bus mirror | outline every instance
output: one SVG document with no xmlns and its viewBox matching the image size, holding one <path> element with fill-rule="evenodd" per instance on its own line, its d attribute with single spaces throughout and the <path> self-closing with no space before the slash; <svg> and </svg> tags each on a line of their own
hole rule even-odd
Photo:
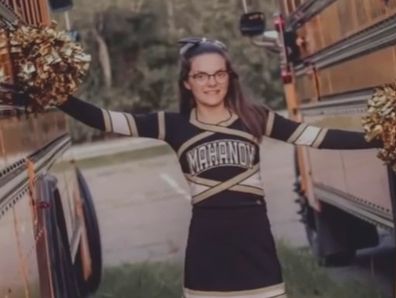
<svg viewBox="0 0 396 298">
<path fill-rule="evenodd" d="M 243 36 L 247 36 L 251 37 L 260 35 L 264 33 L 265 29 L 265 17 L 263 13 L 261 12 L 249 12 L 251 13 L 246 13 L 241 16 L 240 21 L 240 30 Z"/>
<path fill-rule="evenodd" d="M 71 0 L 49 0 L 49 5 L 52 11 L 55 12 L 60 12 L 68 10 L 72 8 L 73 6 L 73 1 Z"/>
</svg>

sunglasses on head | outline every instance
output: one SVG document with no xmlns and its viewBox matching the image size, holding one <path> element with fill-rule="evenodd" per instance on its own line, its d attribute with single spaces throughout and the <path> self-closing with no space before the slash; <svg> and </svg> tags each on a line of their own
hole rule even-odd
<svg viewBox="0 0 396 298">
<path fill-rule="evenodd" d="M 227 48 L 225 44 L 220 41 L 203 37 L 186 37 L 188 38 L 183 38 L 178 41 L 178 43 L 181 47 L 179 51 L 179 54 L 183 56 L 188 50 L 194 47 L 198 46 L 202 44 L 210 44 L 215 46 L 224 51 L 227 51 Z"/>
</svg>

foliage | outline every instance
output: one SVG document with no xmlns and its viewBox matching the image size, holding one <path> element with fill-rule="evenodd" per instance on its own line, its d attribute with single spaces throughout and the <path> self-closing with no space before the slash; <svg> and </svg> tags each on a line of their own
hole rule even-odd
<svg viewBox="0 0 396 298">
<path fill-rule="evenodd" d="M 157 1 L 153 0 L 76 0 L 71 16 L 73 27 L 81 32 L 83 47 L 93 56 L 90 72 L 80 91 L 80 96 L 100 106 L 117 110 L 140 112 L 163 109 L 177 110 L 178 102 L 177 80 L 178 74 L 178 55 L 177 40 L 186 36 L 205 36 L 222 40 L 229 46 L 231 56 L 248 95 L 260 102 L 264 102 L 275 109 L 283 105 L 281 84 L 279 80 L 279 62 L 278 57 L 252 45 L 248 39 L 241 36 L 238 26 L 242 8 L 241 1 L 215 0 L 190 1 L 180 0 Z M 271 23 L 271 16 L 276 9 L 274 0 L 250 1 L 251 7 L 256 10 L 265 11 L 268 17 L 268 23 Z M 91 139 L 102 135 L 97 132 L 93 132 L 79 124 L 73 124 L 74 136 L 76 140 Z"/>
</svg>

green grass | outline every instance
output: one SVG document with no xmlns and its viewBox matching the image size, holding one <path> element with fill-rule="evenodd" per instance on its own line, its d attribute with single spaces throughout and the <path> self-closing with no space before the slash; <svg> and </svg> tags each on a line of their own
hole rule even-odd
<svg viewBox="0 0 396 298">
<path fill-rule="evenodd" d="M 149 263 L 127 264 L 117 267 L 105 269 L 104 276 L 99 292 L 93 298 L 148 298 L 181 298 L 182 290 L 181 282 L 182 270 L 182 266 L 177 264 L 164 262 L 158 263 Z"/>
<path fill-rule="evenodd" d="M 385 297 L 376 289 L 370 286 L 370 280 L 363 284 L 356 281 L 346 281 L 342 283 L 337 283 L 329 277 L 324 268 L 319 267 L 316 262 L 309 253 L 307 249 L 292 249 L 282 242 L 278 242 L 277 247 L 281 261 L 288 294 L 288 298 L 349 298 L 353 297 L 366 298 L 381 298 Z M 111 298 L 115 297 L 120 298 L 181 298 L 182 265 L 177 264 L 162 262 L 160 263 L 150 263 L 126 264 L 119 267 L 109 268 L 105 270 L 104 277 L 101 287 L 94 298 Z"/>
<path fill-rule="evenodd" d="M 302 249 L 293 249 L 282 242 L 278 242 L 277 245 L 278 252 L 282 266 L 283 272 L 288 294 L 288 298 L 348 298 L 354 297 L 365 298 L 384 298 L 385 296 L 381 294 L 380 290 L 370 285 L 375 285 L 374 281 L 367 281 L 364 283 L 356 281 L 348 280 L 342 283 L 338 283 L 331 279 L 324 268 L 318 266 L 316 261 L 310 254 L 308 248 Z"/>
</svg>

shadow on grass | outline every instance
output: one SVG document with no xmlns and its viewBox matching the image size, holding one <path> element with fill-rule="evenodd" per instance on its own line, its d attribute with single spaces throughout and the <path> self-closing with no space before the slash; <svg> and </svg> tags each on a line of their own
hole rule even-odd
<svg viewBox="0 0 396 298">
<path fill-rule="evenodd" d="M 380 291 L 369 284 L 365 284 L 355 281 L 346 281 L 342 283 L 338 283 L 331 279 L 324 268 L 319 267 L 307 249 L 299 249 L 291 248 L 280 240 L 277 244 L 278 253 L 282 264 L 283 272 L 289 298 L 384 298 Z M 94 298 L 182 298 L 182 266 L 179 264 L 163 262 L 155 263 L 149 263 L 127 264 L 117 267 L 109 268 L 105 270 L 104 277 L 101 287 Z"/>
</svg>

